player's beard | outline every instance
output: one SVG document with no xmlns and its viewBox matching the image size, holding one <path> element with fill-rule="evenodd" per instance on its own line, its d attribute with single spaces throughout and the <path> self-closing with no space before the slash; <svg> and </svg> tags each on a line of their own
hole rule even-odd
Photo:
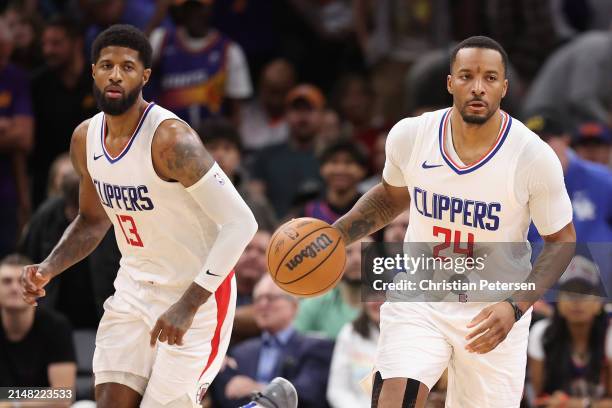
<svg viewBox="0 0 612 408">
<path fill-rule="evenodd" d="M 466 104 L 460 111 L 463 121 L 469 124 L 481 125 L 487 122 L 492 116 L 497 109 L 497 108 L 493 109 L 489 109 L 484 116 L 472 115 L 466 112 L 468 105 Z"/>
<path fill-rule="evenodd" d="M 138 86 L 120 98 L 118 99 L 107 99 L 104 92 L 99 89 L 95 83 L 93 85 L 93 92 L 98 108 L 106 114 L 113 116 L 121 115 L 134 105 L 139 96 L 144 85 L 142 84 Z"/>
</svg>

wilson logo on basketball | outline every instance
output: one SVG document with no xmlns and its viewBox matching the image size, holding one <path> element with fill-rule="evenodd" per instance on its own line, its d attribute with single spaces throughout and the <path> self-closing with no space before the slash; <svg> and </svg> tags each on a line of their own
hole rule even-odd
<svg viewBox="0 0 612 408">
<path fill-rule="evenodd" d="M 301 251 L 286 263 L 285 266 L 291 271 L 303 262 L 304 258 L 312 258 L 316 257 L 318 253 L 330 246 L 334 242 L 326 233 L 322 233 L 301 250 Z"/>
</svg>

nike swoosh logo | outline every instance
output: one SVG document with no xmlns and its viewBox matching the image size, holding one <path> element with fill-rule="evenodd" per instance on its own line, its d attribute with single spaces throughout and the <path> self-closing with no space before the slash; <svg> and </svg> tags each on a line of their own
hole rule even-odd
<svg viewBox="0 0 612 408">
<path fill-rule="evenodd" d="M 97 156 L 96 157 L 95 153 L 93 159 L 96 160 L 97 160 L 103 156 L 105 154 L 101 154 Z"/>
<path fill-rule="evenodd" d="M 219 277 L 220 277 L 220 275 L 211 273 L 208 269 L 206 272 L 207 276 L 208 275 Z"/>
<path fill-rule="evenodd" d="M 422 168 L 427 169 L 439 167 L 441 167 L 444 165 L 428 165 L 426 160 L 422 164 Z"/>
</svg>

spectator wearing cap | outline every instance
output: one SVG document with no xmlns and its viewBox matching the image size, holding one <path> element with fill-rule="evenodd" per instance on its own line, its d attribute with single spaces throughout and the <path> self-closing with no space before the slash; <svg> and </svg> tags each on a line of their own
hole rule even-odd
<svg viewBox="0 0 612 408">
<path fill-rule="evenodd" d="M 596 121 L 612 126 L 612 82 L 611 78 L 612 66 L 612 31 L 592 31 L 584 34 L 560 48 L 547 60 L 532 83 L 524 100 L 523 117 L 529 117 L 542 112 L 566 118 L 571 127 L 577 127 L 581 122 Z"/>
<path fill-rule="evenodd" d="M 612 328 L 603 307 L 602 298 L 598 297 L 598 274 L 596 266 L 590 260 L 576 255 L 561 278 L 558 299 L 553 316 L 536 322 L 530 330 L 528 349 L 530 383 L 535 397 L 534 406 L 559 407 L 581 406 L 598 407 L 608 407 L 612 402 L 612 363 Z"/>
<path fill-rule="evenodd" d="M 246 59 L 240 46 L 210 25 L 213 0 L 183 0 L 177 2 L 175 13 L 176 26 L 168 28 L 162 27 L 156 29 L 151 33 L 150 40 L 153 51 L 152 83 L 147 93 L 151 94 L 154 100 L 165 108 L 170 109 L 194 128 L 199 127 L 203 120 L 210 117 L 227 116 L 237 127 L 240 122 L 242 101 L 251 96 L 252 86 Z"/>
<path fill-rule="evenodd" d="M 47 309 L 32 306 L 26 303 L 22 297 L 20 280 L 22 268 L 32 262 L 22 256 L 14 254 L 0 260 L 0 387 L 64 387 L 74 389 L 76 376 L 75 352 L 70 325 L 64 317 Z M 48 404 L 28 405 L 26 406 L 49 406 Z"/>
<path fill-rule="evenodd" d="M 29 217 L 31 207 L 29 194 L 26 158 L 33 145 L 33 119 L 30 94 L 30 86 L 26 73 L 16 66 L 9 62 L 13 47 L 13 37 L 6 22 L 0 19 L 0 257 L 14 250 L 18 234 Z"/>
<path fill-rule="evenodd" d="M 286 118 L 286 99 L 289 92 L 295 85 L 295 71 L 293 65 L 283 59 L 278 59 L 270 62 L 263 69 L 259 82 L 259 89 L 257 97 L 246 105 L 241 119 L 240 133 L 246 150 L 256 150 L 267 146 L 284 142 L 288 139 L 289 129 Z"/>
<path fill-rule="evenodd" d="M 274 211 L 265 196 L 252 194 L 247 187 L 249 182 L 248 174 L 244 169 L 242 165 L 242 153 L 243 149 L 240 136 L 236 128 L 229 120 L 222 118 L 209 118 L 199 127 L 198 132 L 205 146 L 215 160 L 230 179 L 241 195 L 253 212 L 260 228 L 272 231 L 276 228 L 277 220 Z"/>
<path fill-rule="evenodd" d="M 289 126 L 289 138 L 286 142 L 270 146 L 258 152 L 255 156 L 251 172 L 253 179 L 250 187 L 254 194 L 265 194 L 274 208 L 278 217 L 282 218 L 286 216 L 299 192 L 309 188 L 318 190 L 321 186 L 319 171 L 319 167 L 315 152 L 317 137 L 321 127 L 323 110 L 325 106 L 325 98 L 317 87 L 307 84 L 302 84 L 291 90 L 287 97 L 287 119 Z"/>
<path fill-rule="evenodd" d="M 34 74 L 32 81 L 33 106 L 36 124 L 34 151 L 30 161 L 33 179 L 33 203 L 36 207 L 46 199 L 46 187 L 51 164 L 57 157 L 69 149 L 71 136 L 75 127 L 83 121 L 98 112 L 93 94 L 91 69 L 83 53 L 83 34 L 77 22 L 64 16 L 51 18 L 43 30 L 42 45 L 45 66 Z"/>
<path fill-rule="evenodd" d="M 582 159 L 608 166 L 612 165 L 611 158 L 612 132 L 608 127 L 600 123 L 592 122 L 590 123 L 584 123 L 580 125 L 575 135 L 572 145 L 577 155 Z"/>
<path fill-rule="evenodd" d="M 367 155 L 360 145 L 348 140 L 340 140 L 324 148 L 319 157 L 320 173 L 325 185 L 325 190 L 322 196 L 308 202 L 296 212 L 296 217 L 310 217 L 320 219 L 331 224 L 349 211 L 361 196 L 357 188 L 367 172 Z"/>
<path fill-rule="evenodd" d="M 527 126 L 549 144 L 558 156 L 563 169 L 566 188 L 572 202 L 573 212 L 573 222 L 575 227 L 578 242 L 612 242 L 612 172 L 604 166 L 587 161 L 577 156 L 575 152 L 570 148 L 571 137 L 560 120 L 552 116 L 539 115 L 530 118 L 525 122 Z M 540 240 L 536 230 L 532 223 L 529 233 L 529 241 L 535 242 Z"/>
</svg>

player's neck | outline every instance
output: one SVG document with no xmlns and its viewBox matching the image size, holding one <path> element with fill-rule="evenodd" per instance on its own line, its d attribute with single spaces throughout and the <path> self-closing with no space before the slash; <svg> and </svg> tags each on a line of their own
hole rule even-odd
<svg viewBox="0 0 612 408">
<path fill-rule="evenodd" d="M 134 105 L 121 115 L 105 115 L 107 130 L 107 139 L 114 139 L 129 138 L 133 134 L 144 111 L 149 104 L 140 96 Z"/>
<path fill-rule="evenodd" d="M 35 315 L 35 308 L 31 307 L 29 307 L 19 310 L 11 310 L 1 309 L 2 317 L 2 324 L 5 332 L 8 339 L 14 342 L 22 340 L 30 330 L 33 324 Z"/>
<path fill-rule="evenodd" d="M 474 150 L 481 148 L 487 148 L 491 146 L 497 138 L 500 128 L 502 120 L 499 109 L 483 124 L 473 124 L 465 122 L 457 109 L 453 109 L 451 116 L 452 141 L 458 154 L 459 152 L 456 148 L 460 146 L 464 149 Z"/>
<path fill-rule="evenodd" d="M 568 323 L 568 329 L 571 335 L 573 345 L 578 348 L 583 347 L 588 344 L 590 332 L 591 332 L 592 322 L 587 322 L 585 323 Z"/>
</svg>

